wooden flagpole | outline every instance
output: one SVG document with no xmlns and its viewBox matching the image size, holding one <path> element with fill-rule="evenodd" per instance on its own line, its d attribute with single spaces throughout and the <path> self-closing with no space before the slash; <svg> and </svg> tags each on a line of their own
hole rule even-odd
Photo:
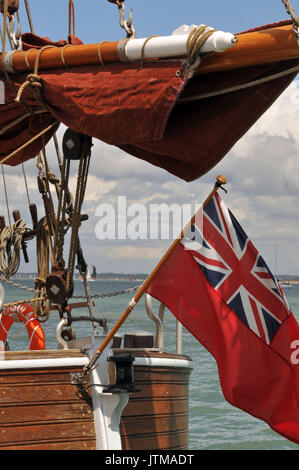
<svg viewBox="0 0 299 470">
<path fill-rule="evenodd" d="M 88 364 L 83 368 L 83 378 L 88 373 L 95 364 L 97 360 L 123 324 L 130 314 L 153 280 L 180 242 L 186 232 L 195 221 L 198 211 L 192 218 L 182 231 L 180 235 L 176 238 L 154 269 L 141 286 L 133 299 L 132 299 L 124 313 L 115 325 L 97 350 L 91 358 Z M 204 202 L 202 206 L 204 208 L 214 196 L 220 187 L 226 183 L 226 179 L 223 175 L 218 175 L 214 187 L 210 194 Z"/>
</svg>

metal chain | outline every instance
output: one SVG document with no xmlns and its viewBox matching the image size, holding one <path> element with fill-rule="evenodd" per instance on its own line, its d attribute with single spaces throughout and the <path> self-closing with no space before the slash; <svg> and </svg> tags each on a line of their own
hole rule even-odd
<svg viewBox="0 0 299 470">
<path fill-rule="evenodd" d="M 125 8 L 124 1 L 126 0 L 107 0 L 111 3 L 113 3 L 117 5 L 119 12 L 119 22 L 122 29 L 124 29 L 127 34 L 127 38 L 136 38 L 136 32 L 134 26 L 133 27 L 132 8 L 130 11 L 128 20 L 125 20 Z"/>
<path fill-rule="evenodd" d="M 0 276 L 0 281 L 10 285 L 17 288 L 32 292 L 36 291 L 35 290 L 34 288 L 31 288 L 27 286 L 24 286 L 15 282 L 11 280 L 5 279 L 1 277 Z"/>
<path fill-rule="evenodd" d="M 137 286 L 124 290 L 103 294 L 94 294 L 89 297 L 95 299 L 100 298 L 105 298 L 109 297 L 122 295 L 133 292 L 139 289 L 140 286 Z M 36 290 L 27 286 L 22 285 L 11 280 L 7 280 L 1 277 L 0 276 L 0 281 L 10 285 L 14 287 L 28 291 L 33 292 Z M 79 296 L 72 296 L 73 299 L 84 299 L 88 297 L 84 296 L 81 296 L 77 295 Z"/>
<path fill-rule="evenodd" d="M 139 289 L 140 286 L 136 286 L 125 290 L 119 291 L 103 294 L 95 294 L 90 296 L 90 298 L 96 299 L 99 298 L 105 298 L 122 295 L 130 293 L 135 291 Z M 85 296 L 74 296 L 71 298 L 78 299 L 83 299 L 87 297 Z"/>
</svg>

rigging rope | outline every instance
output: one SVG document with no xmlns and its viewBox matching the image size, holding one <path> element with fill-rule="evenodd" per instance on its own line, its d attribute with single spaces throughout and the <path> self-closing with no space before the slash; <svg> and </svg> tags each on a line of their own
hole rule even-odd
<svg viewBox="0 0 299 470">
<path fill-rule="evenodd" d="M 28 20 L 31 32 L 34 33 L 33 21 L 32 20 L 31 12 L 29 4 L 29 2 L 28 0 L 24 0 L 25 5 L 26 9 L 27 15 Z"/>
<path fill-rule="evenodd" d="M 299 26 L 299 18 L 298 18 L 292 5 L 290 0 L 282 0 L 283 3 L 285 7 L 287 12 L 291 17 L 294 24 L 298 29 Z"/>
<path fill-rule="evenodd" d="M 36 240 L 37 262 L 37 277 L 35 281 L 35 290 L 34 299 L 40 298 L 44 300 L 36 300 L 33 307 L 34 315 L 40 322 L 42 317 L 44 322 L 48 319 L 50 310 L 50 302 L 47 298 L 46 293 L 46 279 L 49 272 L 49 258 L 52 247 L 51 244 L 51 237 L 46 217 L 44 217 L 39 221 L 37 229 Z"/>
<path fill-rule="evenodd" d="M 88 175 L 90 162 L 91 153 L 87 156 L 83 153 L 80 159 L 78 173 L 78 179 L 76 192 L 73 213 L 72 211 L 71 218 L 72 230 L 71 235 L 69 255 L 67 277 L 66 286 L 69 293 L 73 280 L 75 264 L 75 259 L 77 251 L 78 243 L 78 239 L 80 223 L 80 219 L 81 211 L 86 189 Z"/>
<path fill-rule="evenodd" d="M 299 66 L 295 66 L 280 72 L 258 79 L 239 85 L 237 85 L 223 89 L 196 95 L 188 96 L 180 98 L 178 104 L 182 104 L 190 102 L 194 102 L 203 99 L 209 98 L 247 89 L 248 88 L 256 86 L 284 77 L 288 75 L 295 74 L 299 72 Z"/>
<path fill-rule="evenodd" d="M 8 73 L 4 65 L 5 61 L 6 49 L 6 35 L 8 34 L 10 45 L 12 50 L 14 45 L 13 45 L 7 26 L 7 19 L 12 23 L 13 19 L 13 15 L 10 15 L 9 12 L 8 0 L 1 0 L 1 5 L 3 4 L 2 12 L 3 14 L 3 32 L 0 27 L 0 30 L 2 46 L 2 70 L 13 95 L 17 95 L 17 90 Z M 34 111 L 27 104 L 20 100 L 20 104 L 24 107 L 25 110 L 31 114 L 34 114 Z M 18 19 L 18 24 L 20 27 L 19 20 L 19 16 Z"/>
<path fill-rule="evenodd" d="M 0 163 L 3 164 L 11 159 L 14 155 L 18 153 L 25 148 L 48 132 L 53 128 L 59 124 L 59 123 L 60 122 L 56 121 L 44 129 L 38 134 L 14 151 L 12 152 L 3 159 L 2 159 Z"/>
<path fill-rule="evenodd" d="M 28 185 L 27 178 L 26 174 L 25 169 L 24 163 L 22 163 L 22 168 L 23 174 L 25 185 L 27 198 L 28 204 L 29 207 L 30 205 L 30 198 Z"/>
<path fill-rule="evenodd" d="M 75 9 L 74 5 L 73 0 L 69 0 L 69 36 L 74 35 L 75 35 Z"/>
<path fill-rule="evenodd" d="M 3 164 L 1 164 L 2 174 L 3 184 L 5 195 L 6 204 L 8 220 L 9 220 L 9 224 L 11 227 L 11 222 L 9 206 L 7 190 L 6 184 L 6 180 L 4 172 L 4 168 Z"/>
</svg>

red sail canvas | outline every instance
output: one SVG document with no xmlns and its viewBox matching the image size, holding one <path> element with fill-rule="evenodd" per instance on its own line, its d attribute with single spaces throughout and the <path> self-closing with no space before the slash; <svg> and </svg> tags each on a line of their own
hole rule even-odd
<svg viewBox="0 0 299 470">
<path fill-rule="evenodd" d="M 294 442 L 299 443 L 299 361 L 294 360 L 293 348 L 299 343 L 299 327 L 275 279 L 263 259 L 232 214 L 226 207 L 217 193 L 204 208 L 202 221 L 199 213 L 195 221 L 147 289 L 148 293 L 165 304 L 182 324 L 211 352 L 217 362 L 221 386 L 226 399 L 233 405 L 268 423 L 272 429 Z"/>
<path fill-rule="evenodd" d="M 289 73 L 279 78 L 244 89 L 228 93 L 217 95 L 217 91 L 238 86 L 282 72 L 298 65 L 298 59 L 195 76 L 190 79 L 179 73 L 182 67 L 183 60 L 160 60 L 145 62 L 141 68 L 140 63 L 81 66 L 37 72 L 41 85 L 40 90 L 43 103 L 35 99 L 34 90 L 27 86 L 22 94 L 22 104 L 14 101 L 19 88 L 26 82 L 27 75 L 10 75 L 10 83 L 5 82 L 6 95 L 5 104 L 0 106 L 0 162 L 57 120 L 77 132 L 88 135 L 120 148 L 126 152 L 161 168 L 186 181 L 193 181 L 214 167 L 272 104 L 295 77 L 295 73 Z M 6 164 L 15 165 L 34 157 L 49 140 L 59 124 L 55 128 L 6 160 Z M 24 41 L 27 49 L 40 47 L 54 44 L 46 38 L 38 38 L 33 35 L 24 35 Z M 216 92 L 216 96 L 182 104 L 180 98 Z M 46 113 L 35 114 L 44 104 Z M 65 46 L 65 41 L 59 41 L 56 46 Z M 72 43 L 78 43 L 77 38 L 71 38 Z"/>
</svg>

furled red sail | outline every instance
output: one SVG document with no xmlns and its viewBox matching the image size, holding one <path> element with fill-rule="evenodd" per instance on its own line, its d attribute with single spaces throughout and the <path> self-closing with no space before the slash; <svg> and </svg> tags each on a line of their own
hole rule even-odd
<svg viewBox="0 0 299 470">
<path fill-rule="evenodd" d="M 32 108 L 41 110 L 42 104 L 37 101 L 30 86 L 24 89 L 21 104 L 14 101 L 18 89 L 26 80 L 27 75 L 10 75 L 12 84 L 6 83 L 6 105 L 1 105 L 0 122 L 0 162 L 56 120 L 77 131 L 116 146 L 130 154 L 158 166 L 187 181 L 194 180 L 208 171 L 224 157 L 232 147 L 273 103 L 295 77 L 296 73 L 290 73 L 273 80 L 241 90 L 202 99 L 198 101 L 180 104 L 180 98 L 204 94 L 237 86 L 286 70 L 299 64 L 298 58 L 269 64 L 195 76 L 191 80 L 177 73 L 181 69 L 183 60 L 161 60 L 145 62 L 142 68 L 139 63 L 97 65 L 58 69 L 47 71 L 42 70 L 38 73 L 42 86 L 42 98 L 48 109 L 40 114 L 29 114 Z M 15 165 L 34 157 L 49 140 L 57 128 L 58 124 L 46 134 L 4 162 L 10 165 Z M 25 43 L 30 47 L 29 42 L 35 39 L 35 48 L 52 43 L 45 38 L 36 39 L 27 35 Z M 64 41 L 55 45 L 65 46 Z"/>
</svg>

